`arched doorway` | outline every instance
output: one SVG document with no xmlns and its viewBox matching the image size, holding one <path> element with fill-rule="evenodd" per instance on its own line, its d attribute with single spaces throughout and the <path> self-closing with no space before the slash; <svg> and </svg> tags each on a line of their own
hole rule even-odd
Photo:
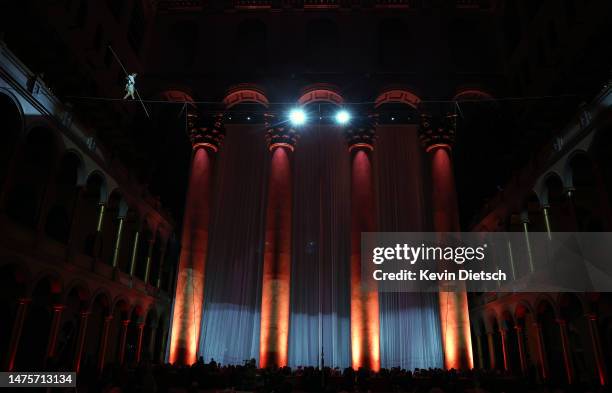
<svg viewBox="0 0 612 393">
<path fill-rule="evenodd" d="M 18 264 L 7 264 L 0 267 L 0 312 L 4 317 L 0 319 L 0 355 L 3 367 L 8 353 L 13 331 L 13 326 L 15 319 L 19 300 L 26 297 L 27 284 L 29 277 L 29 273 Z"/>
<path fill-rule="evenodd" d="M 151 231 L 145 223 L 142 231 L 141 232 L 137 248 L 137 254 L 135 270 L 135 276 L 144 281 L 146 272 L 147 265 L 147 261 L 149 256 L 149 248 L 153 239 L 153 235 Z"/>
<path fill-rule="evenodd" d="M 508 311 L 504 311 L 502 314 L 502 328 L 505 333 L 505 341 L 506 355 L 507 369 L 514 374 L 521 374 L 520 355 L 518 349 L 518 340 L 516 332 L 516 324 L 512 314 Z"/>
<path fill-rule="evenodd" d="M 535 379 L 539 375 L 542 379 L 544 376 L 543 367 L 538 351 L 538 332 L 534 315 L 530 307 L 526 304 L 518 304 L 515 313 L 515 318 L 517 326 L 522 331 L 522 335 L 518 336 L 523 339 L 524 357 L 527 369 L 527 375 Z"/>
<path fill-rule="evenodd" d="M 126 344 L 125 349 L 125 361 L 128 365 L 137 362 L 140 356 L 138 352 L 140 346 L 141 350 L 142 339 L 144 310 L 140 305 L 135 306 L 130 315 L 130 322 L 128 327 Z"/>
<path fill-rule="evenodd" d="M 140 219 L 136 210 L 129 208 L 125 218 L 120 250 L 119 249 L 118 261 L 117 265 L 122 272 L 129 274 L 131 266 L 133 252 L 136 239 L 136 235 L 138 231 Z"/>
<path fill-rule="evenodd" d="M 104 216 L 104 221 L 102 226 L 101 241 L 100 243 L 102 260 L 107 264 L 112 265 L 114 254 L 114 247 L 118 230 L 120 213 L 122 209 L 122 197 L 119 191 L 115 189 L 109 197 Z"/>
<path fill-rule="evenodd" d="M 595 373 L 597 369 L 594 360 L 594 356 L 586 313 L 580 300 L 575 294 L 569 293 L 565 293 L 560 298 L 560 309 L 561 319 L 565 321 L 567 325 L 568 336 L 575 379 L 576 381 L 587 382 L 595 382 L 599 376 Z"/>
<path fill-rule="evenodd" d="M 168 326 L 168 318 L 166 314 L 162 314 L 158 319 L 157 326 L 154 339 L 152 361 L 155 363 L 163 363 L 165 358 L 165 349 L 167 340 Z"/>
<path fill-rule="evenodd" d="M 46 355 L 47 346 L 51 325 L 53 304 L 61 304 L 62 285 L 57 276 L 48 275 L 38 281 L 33 290 L 30 304 L 28 308 L 18 349 L 15 361 L 15 370 L 20 371 L 37 371 L 42 370 Z"/>
<path fill-rule="evenodd" d="M 105 321 L 110 313 L 110 298 L 106 293 L 102 292 L 95 296 L 92 302 L 88 318 L 85 343 L 81 360 L 81 365 L 80 370 L 84 372 L 95 372 L 99 357 L 102 343 L 101 342 L 105 327 Z"/>
<path fill-rule="evenodd" d="M 154 341 L 156 334 L 157 324 L 158 320 L 157 313 L 153 307 L 148 312 L 146 317 L 143 334 L 141 354 L 142 359 L 154 360 Z"/>
<path fill-rule="evenodd" d="M 551 303 L 546 300 L 542 300 L 539 304 L 537 310 L 538 316 L 538 320 L 541 325 L 544 342 L 543 345 L 547 360 L 551 380 L 558 383 L 562 383 L 567 381 L 559 326 L 557 322 L 557 316 Z"/>
<path fill-rule="evenodd" d="M 63 370 L 72 370 L 74 363 L 75 353 L 79 328 L 81 321 L 81 314 L 87 311 L 90 297 L 89 292 L 85 285 L 80 282 L 70 287 L 65 298 L 64 303 L 65 307 L 63 313 L 57 340 L 56 352 L 55 356 L 58 367 Z"/>
<path fill-rule="evenodd" d="M 487 333 L 491 334 L 492 340 L 492 346 L 494 355 L 492 359 L 494 364 L 491 368 L 499 370 L 503 370 L 504 368 L 503 348 L 502 343 L 500 327 L 496 316 L 491 316 L 490 321 L 491 331 Z"/>
<path fill-rule="evenodd" d="M 120 299 L 116 301 L 112 311 L 112 317 L 107 348 L 107 352 L 105 358 L 107 364 L 119 364 L 121 360 L 121 353 L 123 341 L 122 335 L 125 323 L 129 320 L 129 305 L 127 301 L 123 299 Z"/>
<path fill-rule="evenodd" d="M 78 218 L 78 232 L 81 238 L 79 242 L 82 252 L 91 257 L 97 257 L 99 250 L 99 242 L 97 238 L 98 234 L 97 232 L 98 220 L 102 204 L 106 202 L 106 180 L 100 173 L 93 173 L 87 178 L 85 189 L 81 196 L 82 200 L 79 207 Z"/>
</svg>

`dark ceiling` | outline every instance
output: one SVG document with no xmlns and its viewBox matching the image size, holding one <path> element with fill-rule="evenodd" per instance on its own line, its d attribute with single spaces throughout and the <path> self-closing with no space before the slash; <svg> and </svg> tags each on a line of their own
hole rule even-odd
<svg viewBox="0 0 612 393">
<path fill-rule="evenodd" d="M 462 225 L 466 229 L 483 204 L 499 190 L 575 112 L 581 102 L 591 100 L 607 79 L 612 60 L 612 30 L 599 14 L 610 15 L 609 1 L 580 2 L 568 0 L 551 6 L 545 1 L 431 2 L 439 7 L 390 8 L 371 6 L 310 10 L 303 4 L 298 11 L 290 7 L 245 9 L 226 3 L 224 7 L 205 6 L 214 2 L 180 2 L 195 7 L 175 11 L 148 1 L 31 1 L 4 1 L 0 6 L 0 27 L 9 48 L 34 72 L 44 73 L 44 79 L 64 102 L 71 102 L 79 116 L 97 132 L 96 137 L 144 181 L 180 221 L 188 171 L 190 147 L 184 132 L 183 106 L 147 102 L 148 118 L 137 101 L 128 103 L 102 99 L 122 96 L 124 75 L 106 48 L 111 44 L 128 69 L 139 71 L 138 85 L 145 99 L 156 100 L 159 92 L 168 87 L 188 89 L 195 99 L 212 103 L 198 105 L 203 114 L 216 109 L 227 88 L 237 83 L 254 82 L 263 88 L 271 102 L 294 102 L 303 87 L 313 83 L 331 83 L 337 85 L 348 102 L 371 102 L 385 86 L 407 86 L 425 100 L 449 100 L 463 87 L 476 86 L 496 97 L 495 101 L 461 102 L 456 108 L 460 116 L 455 161 Z M 381 121 L 414 121 L 414 114 L 401 107 L 388 108 Z M 258 111 L 242 108 L 233 119 L 250 117 L 257 119 Z"/>
</svg>

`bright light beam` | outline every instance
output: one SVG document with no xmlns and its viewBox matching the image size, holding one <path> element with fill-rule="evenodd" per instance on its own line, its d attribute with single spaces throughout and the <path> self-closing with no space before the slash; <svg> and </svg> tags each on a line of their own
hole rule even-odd
<svg viewBox="0 0 612 393">
<path fill-rule="evenodd" d="M 293 126 L 300 126 L 306 123 L 307 119 L 306 113 L 301 109 L 292 109 L 289 114 L 289 119 Z"/>
<path fill-rule="evenodd" d="M 351 119 L 351 116 L 349 112 L 345 110 L 341 110 L 336 113 L 335 118 L 336 122 L 339 124 L 344 125 L 348 123 Z"/>
</svg>

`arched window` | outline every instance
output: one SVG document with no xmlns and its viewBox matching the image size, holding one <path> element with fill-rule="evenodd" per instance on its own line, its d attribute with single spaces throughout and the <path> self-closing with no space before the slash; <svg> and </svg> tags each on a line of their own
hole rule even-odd
<svg viewBox="0 0 612 393">
<path fill-rule="evenodd" d="M 143 280 L 144 280 L 146 273 L 147 261 L 149 254 L 149 248 L 153 239 L 153 235 L 149 228 L 145 226 L 141 234 L 138 245 L 137 254 L 136 264 L 135 269 L 135 276 Z"/>
<path fill-rule="evenodd" d="M 98 251 L 96 242 L 97 232 L 97 226 L 98 218 L 100 213 L 101 203 L 105 201 L 106 197 L 106 182 L 104 177 L 98 173 L 94 173 L 87 179 L 85 191 L 82 196 L 83 200 L 78 214 L 79 222 L 79 233 L 84 234 L 83 245 L 83 252 L 87 255 L 93 257 L 98 256 Z"/>
</svg>

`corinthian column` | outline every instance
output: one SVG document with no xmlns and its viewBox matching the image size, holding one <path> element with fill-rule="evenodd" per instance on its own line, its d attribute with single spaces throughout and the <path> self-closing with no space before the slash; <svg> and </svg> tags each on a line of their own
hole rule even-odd
<svg viewBox="0 0 612 393">
<path fill-rule="evenodd" d="M 422 114 L 419 135 L 422 143 L 431 160 L 432 192 L 432 203 L 434 230 L 439 233 L 456 232 L 460 231 L 457 200 L 451 155 L 451 150 L 455 139 L 456 115 L 448 114 L 434 124 L 434 119 L 430 115 Z M 473 369 L 473 362 L 467 296 L 465 290 L 458 288 L 441 288 L 439 295 L 439 303 L 442 339 L 443 344 L 445 368 L 466 369 Z"/>
<path fill-rule="evenodd" d="M 297 137 L 295 130 L 284 124 L 277 126 L 273 125 L 268 126 L 267 137 L 271 156 L 268 186 L 268 199 L 267 203 L 261 310 L 260 351 L 260 366 L 264 368 L 270 366 L 287 366 L 290 302 L 291 246 L 292 222 L 292 163 L 291 155 L 296 145 Z"/>
<path fill-rule="evenodd" d="M 352 365 L 354 369 L 362 367 L 377 371 L 380 367 L 380 337 L 378 291 L 371 277 L 361 277 L 361 232 L 374 232 L 376 227 L 371 155 L 374 149 L 375 129 L 375 123 L 372 118 L 358 119 L 348 128 L 346 133 L 351 159 L 351 335 Z"/>
<path fill-rule="evenodd" d="M 225 133 L 221 120 L 221 115 L 215 116 L 203 125 L 195 125 L 195 114 L 188 113 L 189 136 L 193 147 L 190 173 L 183 221 L 182 236 L 172 327 L 169 359 L 170 363 L 191 364 L 196 361 L 197 348 L 200 335 L 202 305 L 204 296 L 205 264 L 207 255 L 210 209 L 212 194 L 211 186 L 214 154 L 218 151 Z"/>
</svg>

